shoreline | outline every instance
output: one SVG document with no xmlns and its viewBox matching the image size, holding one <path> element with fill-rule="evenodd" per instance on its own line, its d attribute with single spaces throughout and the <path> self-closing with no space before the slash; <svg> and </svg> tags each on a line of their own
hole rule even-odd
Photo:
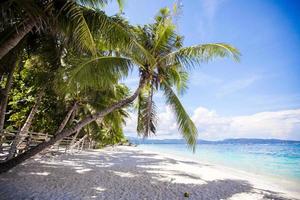
<svg viewBox="0 0 300 200">
<path fill-rule="evenodd" d="M 292 199 L 293 198 L 300 198 L 300 190 L 299 186 L 300 182 L 295 181 L 288 179 L 282 179 L 278 177 L 274 176 L 273 177 L 268 175 L 258 173 L 248 172 L 242 169 L 238 169 L 233 167 L 210 162 L 208 161 L 204 161 L 199 159 L 193 158 L 190 156 L 184 157 L 183 155 L 179 155 L 175 153 L 174 154 L 167 152 L 158 152 L 158 150 L 149 149 L 151 150 L 149 150 L 144 148 L 139 148 L 138 146 L 136 147 L 142 150 L 149 153 L 156 153 L 164 156 L 173 158 L 187 161 L 191 161 L 200 164 L 205 164 L 219 171 L 226 171 L 226 173 L 230 173 L 230 175 L 235 176 L 239 179 L 244 180 L 250 181 L 252 183 L 259 186 L 261 188 L 267 190 L 275 190 L 279 192 L 287 194 L 291 194 Z"/>
<path fill-rule="evenodd" d="M 142 144 L 138 146 L 143 150 L 147 150 L 161 153 L 171 156 L 176 156 L 184 158 L 189 158 L 192 160 L 198 161 L 200 163 L 205 163 L 217 166 L 221 166 L 229 169 L 247 173 L 258 176 L 265 179 L 270 179 L 270 181 L 286 180 L 286 182 L 292 183 L 296 183 L 300 186 L 300 176 L 297 176 L 297 174 L 288 174 L 288 175 L 281 173 L 277 174 L 275 170 L 271 171 L 266 169 L 262 169 L 264 165 L 258 166 L 247 160 L 241 160 L 241 164 L 236 162 L 232 164 L 230 158 L 225 160 L 228 162 L 218 159 L 218 154 L 216 159 L 211 155 L 208 157 L 202 155 L 204 154 L 199 154 L 196 152 L 195 154 L 190 151 L 184 151 L 176 149 L 165 148 L 163 144 L 156 145 L 150 144 Z M 251 168 L 248 168 L 248 164 L 252 165 Z M 254 161 L 256 161 L 262 158 L 258 158 Z M 297 165 L 293 170 L 298 168 Z M 225 159 L 228 155 L 224 155 Z M 274 160 L 275 163 L 279 161 Z M 168 145 L 174 145 L 172 144 L 165 144 Z M 247 155 L 242 155 L 245 156 Z"/>
<path fill-rule="evenodd" d="M 98 150 L 84 151 L 80 153 L 68 154 L 63 154 L 52 156 L 38 156 L 13 169 L 10 172 L 0 175 L 0 199 L 128 199 L 132 200 L 139 199 L 226 199 L 232 200 L 241 199 L 273 199 L 277 200 L 300 199 L 300 191 L 293 191 L 279 186 L 275 183 L 264 179 L 250 173 L 202 162 L 188 158 L 142 149 L 138 147 L 120 146 Z M 189 198 L 184 197 L 185 192 L 189 193 Z"/>
</svg>

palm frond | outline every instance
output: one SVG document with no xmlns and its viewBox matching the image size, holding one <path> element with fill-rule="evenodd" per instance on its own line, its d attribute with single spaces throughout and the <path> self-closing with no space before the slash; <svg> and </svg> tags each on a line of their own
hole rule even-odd
<svg viewBox="0 0 300 200">
<path fill-rule="evenodd" d="M 96 88 L 104 90 L 112 87 L 116 83 L 119 78 L 123 76 L 127 76 L 128 73 L 132 66 L 131 60 L 125 58 L 108 56 L 104 56 L 91 59 L 84 58 L 72 59 L 71 62 L 74 63 L 73 66 L 68 73 L 67 78 L 68 76 L 68 83 L 69 87 L 76 87 L 79 85 L 82 89 L 87 88 Z"/>
<path fill-rule="evenodd" d="M 163 67 L 159 68 L 158 71 L 159 73 L 156 75 L 158 76 L 160 80 L 164 80 L 165 81 L 172 87 L 174 87 L 175 85 L 178 94 L 184 94 L 188 88 L 188 84 L 189 74 L 185 71 L 178 65 L 172 65 L 174 66 Z"/>
<path fill-rule="evenodd" d="M 161 85 L 163 91 L 166 98 L 167 103 L 171 106 L 176 118 L 180 133 L 186 141 L 190 148 L 194 151 L 196 146 L 198 132 L 196 127 L 186 111 L 185 110 L 180 101 L 169 85 L 165 82 L 164 81 Z"/>
<path fill-rule="evenodd" d="M 104 41 L 107 49 L 113 49 L 120 52 L 126 56 L 131 55 L 140 56 L 135 61 L 137 62 L 141 60 L 146 60 L 150 62 L 150 63 L 154 63 L 155 61 L 154 57 L 141 45 L 136 36 L 135 30 L 126 20 L 119 16 L 114 16 L 110 17 L 106 15 L 103 11 L 98 10 L 94 10 L 85 8 L 83 10 L 85 18 L 89 26 L 92 33 L 98 42 Z M 134 54 L 134 52 L 139 52 L 139 54 Z"/>
<path fill-rule="evenodd" d="M 168 10 L 167 13 L 162 16 L 162 12 L 161 14 L 157 16 L 157 22 L 153 25 L 152 25 L 154 37 L 154 46 L 152 52 L 157 55 L 162 56 L 166 55 L 166 54 L 171 52 L 173 50 L 179 46 L 175 45 L 178 43 L 178 38 L 179 38 L 175 31 L 176 27 L 175 26 L 172 22 L 172 18 L 170 16 L 169 18 Z"/>
<path fill-rule="evenodd" d="M 70 40 L 74 46 L 78 48 L 91 53 L 96 56 L 96 45 L 94 39 L 90 30 L 90 28 L 87 23 L 83 13 L 83 8 L 79 7 L 75 2 L 71 1 L 67 1 L 62 7 L 57 15 L 57 20 L 55 20 L 58 26 L 59 31 L 64 33 L 65 37 L 65 38 L 69 38 L 69 42 Z"/>
<path fill-rule="evenodd" d="M 121 53 L 125 55 L 127 57 L 129 57 L 134 60 L 134 61 L 139 67 L 143 68 L 143 66 L 147 64 L 151 66 L 155 65 L 156 61 L 155 56 L 152 54 L 151 49 L 152 49 L 154 45 L 153 41 L 148 38 L 152 38 L 152 31 L 151 27 L 147 26 L 143 27 L 143 28 L 139 26 L 137 27 L 132 29 L 133 34 L 132 41 L 128 47 L 129 48 L 123 49 L 122 48 Z M 138 52 L 140 53 L 135 53 Z"/>
<path fill-rule="evenodd" d="M 175 63 L 180 63 L 180 64 L 188 69 L 194 66 L 195 64 L 199 64 L 203 62 L 207 62 L 215 58 L 219 57 L 223 58 L 224 57 L 230 57 L 237 61 L 239 61 L 239 57 L 240 55 L 239 51 L 235 48 L 227 44 L 221 43 L 215 43 L 213 44 L 206 44 L 182 48 L 167 55 L 160 59 L 160 62 L 164 62 L 168 65 L 172 65 Z"/>
<path fill-rule="evenodd" d="M 123 118 L 118 111 L 115 111 L 105 116 L 103 120 L 103 128 L 105 129 L 105 133 L 103 139 L 107 139 L 110 144 L 114 144 L 119 142 L 123 140 L 124 138 L 123 130 L 122 128 L 124 119 Z"/>
<path fill-rule="evenodd" d="M 153 87 L 152 87 L 147 91 L 141 92 L 138 98 L 138 116 L 137 131 L 139 135 L 144 137 L 148 137 L 152 134 L 156 134 L 156 127 L 157 119 L 156 112 L 156 108 L 155 104 L 153 100 Z"/>
<path fill-rule="evenodd" d="M 176 78 L 174 78 L 175 80 L 176 87 L 177 91 L 177 93 L 182 95 L 186 92 L 188 88 L 188 84 L 189 74 L 187 72 L 183 71 L 179 71 L 179 72 L 175 70 L 173 71 L 176 71 L 172 73 L 176 74 L 177 72 Z"/>
<path fill-rule="evenodd" d="M 109 0 L 76 0 L 77 3 L 83 6 L 88 7 L 97 8 L 101 8 L 105 6 L 105 4 L 106 6 Z"/>
<path fill-rule="evenodd" d="M 93 122 L 87 125 L 89 129 L 90 135 L 94 138 L 100 133 L 101 129 L 99 125 L 96 121 Z"/>
<path fill-rule="evenodd" d="M 117 4 L 118 2 L 120 12 L 122 12 L 124 8 L 124 0 L 117 0 Z"/>
<path fill-rule="evenodd" d="M 77 3 L 86 7 L 91 7 L 96 9 L 97 8 L 102 8 L 106 6 L 111 0 L 76 0 Z M 116 0 L 119 7 L 120 11 L 122 11 L 124 7 L 124 0 Z"/>
<path fill-rule="evenodd" d="M 104 40 L 107 46 L 112 48 L 113 49 L 129 46 L 131 41 L 133 37 L 133 33 L 131 31 L 131 27 L 126 20 L 122 18 L 119 16 L 108 16 L 102 11 L 98 9 L 82 8 L 81 9 L 82 11 L 85 19 L 95 39 L 100 40 Z"/>
</svg>

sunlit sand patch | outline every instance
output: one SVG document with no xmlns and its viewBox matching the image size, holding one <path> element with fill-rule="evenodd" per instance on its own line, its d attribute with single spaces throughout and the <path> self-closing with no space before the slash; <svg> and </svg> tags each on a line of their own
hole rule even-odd
<svg viewBox="0 0 300 200">
<path fill-rule="evenodd" d="M 157 171 L 153 170 L 147 170 L 147 173 L 155 173 L 159 175 L 160 176 L 152 177 L 155 179 L 160 181 L 176 183 L 191 184 L 204 184 L 207 182 L 200 179 L 195 177 L 196 178 L 190 178 L 190 177 L 183 174 L 182 175 L 175 172 L 165 171 L 160 171 L 162 170 Z"/>
<path fill-rule="evenodd" d="M 228 200 L 248 200 L 259 199 L 263 199 L 263 195 L 262 194 L 252 193 L 238 193 L 240 194 L 236 194 L 229 198 Z"/>
<path fill-rule="evenodd" d="M 149 159 L 149 155 L 135 155 L 131 157 L 136 158 L 144 159 L 142 158 L 146 159 Z M 163 157 L 156 155 L 151 155 L 150 157 L 153 159 L 157 159 L 162 161 L 165 159 Z"/>
<path fill-rule="evenodd" d="M 100 191 L 101 192 L 106 190 L 106 188 L 98 187 L 93 187 L 93 189 L 97 190 L 95 191 Z"/>
<path fill-rule="evenodd" d="M 47 176 L 51 173 L 47 172 L 32 172 L 29 174 L 34 175 Z"/>
<path fill-rule="evenodd" d="M 129 172 L 125 172 L 115 171 L 110 171 L 117 175 L 121 177 L 124 177 L 131 178 L 138 176 L 134 174 Z"/>
<path fill-rule="evenodd" d="M 21 172 L 17 173 L 18 176 L 22 176 L 33 175 L 43 176 L 47 176 L 52 173 L 49 172 Z"/>
<path fill-rule="evenodd" d="M 86 168 L 84 169 L 77 169 L 76 172 L 80 174 L 83 174 L 92 170 L 93 169 Z"/>
<path fill-rule="evenodd" d="M 113 163 L 103 163 L 95 165 L 97 167 L 103 168 L 107 168 L 112 166 L 115 164 Z"/>
</svg>

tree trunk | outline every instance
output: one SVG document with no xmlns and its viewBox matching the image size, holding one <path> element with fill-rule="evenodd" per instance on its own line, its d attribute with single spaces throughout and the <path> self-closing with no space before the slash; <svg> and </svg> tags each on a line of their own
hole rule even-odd
<svg viewBox="0 0 300 200">
<path fill-rule="evenodd" d="M 60 125 L 57 131 L 56 132 L 56 133 L 60 133 L 65 127 L 70 119 L 75 110 L 76 110 L 78 106 L 77 102 L 74 103 L 74 104 L 68 112 L 64 119 Z M 59 146 L 61 141 L 61 140 L 57 142 L 58 147 Z"/>
<path fill-rule="evenodd" d="M 0 59 L 1 59 L 10 51 L 21 41 L 23 37 L 29 33 L 35 25 L 36 23 L 35 21 L 31 19 L 27 19 L 12 35 L 1 44 L 0 49 Z"/>
<path fill-rule="evenodd" d="M 83 137 L 78 140 L 80 141 L 78 141 L 72 146 L 70 148 L 71 152 L 77 145 L 78 149 L 77 148 L 78 152 L 81 148 L 82 151 L 85 139 L 89 136 L 88 135 L 84 135 Z"/>
<path fill-rule="evenodd" d="M 31 110 L 31 111 L 26 120 L 20 131 L 20 132 L 17 133 L 9 151 L 9 153 L 7 157 L 7 160 L 11 159 L 15 154 L 18 147 L 22 142 L 28 135 L 28 132 L 30 128 L 34 117 L 38 110 L 38 108 L 41 102 L 43 94 L 44 94 L 43 91 L 40 91 L 37 97 L 36 102 Z"/>
<path fill-rule="evenodd" d="M 102 118 L 108 114 L 129 104 L 134 101 L 140 92 L 145 83 L 145 79 L 141 77 L 140 81 L 139 86 L 136 90 L 133 95 L 120 101 L 105 109 L 87 117 L 79 122 L 73 127 L 65 130 L 59 133 L 58 133 L 48 141 L 46 141 L 21 154 L 16 157 L 9 160 L 3 163 L 0 163 L 0 173 L 6 172 L 29 158 L 30 158 L 35 155 L 47 148 L 48 148 L 54 144 L 59 140 L 64 138 L 65 137 L 69 136 L 77 131 L 78 131 L 88 124 L 98 119 Z"/>
<path fill-rule="evenodd" d="M 3 129 L 4 129 L 5 115 L 8 101 L 9 93 L 11 89 L 13 81 L 13 77 L 14 71 L 16 67 L 16 62 L 14 62 L 13 67 L 12 65 L 11 71 L 8 76 L 5 88 L 2 94 L 1 94 L 0 111 L 0 137 L 1 137 Z"/>
<path fill-rule="evenodd" d="M 2 145 L 5 139 L 4 133 L 3 132 L 5 120 L 5 118 L 7 106 L 9 94 L 10 91 L 13 83 L 13 76 L 16 66 L 16 60 L 12 62 L 12 65 L 10 73 L 8 75 L 6 83 L 4 90 L 3 91 L 1 87 L 0 90 L 0 95 L 1 99 L 0 106 L 0 152 L 3 152 L 3 149 Z M 2 73 L 1 77 L 3 75 Z M 1 78 L 2 80 L 2 77 Z"/>
<path fill-rule="evenodd" d="M 2 71 L 0 67 L 0 83 L 2 80 L 2 78 L 4 74 L 4 73 L 3 69 Z"/>
<path fill-rule="evenodd" d="M 79 135 L 80 131 L 81 130 L 78 130 L 73 137 L 69 145 L 69 146 L 66 147 L 65 152 L 68 150 L 72 150 L 72 146 L 76 143 L 77 136 Z"/>
<path fill-rule="evenodd" d="M 75 144 L 78 134 L 79 136 L 80 130 L 76 132 L 72 139 L 72 141 L 71 141 L 69 146 L 71 147 L 72 146 Z"/>
<path fill-rule="evenodd" d="M 77 102 L 74 103 L 74 104 L 68 112 L 66 116 L 60 125 L 57 131 L 57 133 L 59 133 L 64 129 L 70 118 L 72 114 L 77 108 L 78 104 L 77 106 Z"/>
</svg>

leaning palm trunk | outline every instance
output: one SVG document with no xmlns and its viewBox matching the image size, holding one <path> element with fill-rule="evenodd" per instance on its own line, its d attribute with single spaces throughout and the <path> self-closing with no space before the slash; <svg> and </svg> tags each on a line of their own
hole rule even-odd
<svg viewBox="0 0 300 200">
<path fill-rule="evenodd" d="M 36 102 L 33 107 L 24 124 L 20 131 L 17 133 L 15 138 L 12 144 L 8 154 L 7 159 L 8 160 L 14 157 L 15 154 L 18 147 L 28 135 L 28 132 L 30 128 L 34 117 L 38 110 L 38 108 L 41 102 L 43 94 L 45 94 L 41 91 L 40 91 L 37 97 Z"/>
<path fill-rule="evenodd" d="M 85 135 L 81 138 L 71 146 L 70 145 L 70 149 L 71 153 L 76 146 L 78 147 L 78 150 L 82 149 L 80 150 L 82 150 L 84 143 L 85 139 L 89 136 L 87 135 Z"/>
<path fill-rule="evenodd" d="M 77 136 L 79 135 L 80 131 L 80 130 L 76 132 L 71 141 L 69 145 L 66 149 L 67 152 L 68 149 L 72 151 L 73 147 L 76 142 Z"/>
<path fill-rule="evenodd" d="M 74 111 L 76 110 L 78 105 L 76 101 L 74 104 L 68 112 L 66 116 L 60 125 L 57 131 L 57 133 L 60 133 L 65 127 Z"/>
<path fill-rule="evenodd" d="M 6 172 L 7 171 L 31 157 L 37 154 L 47 148 L 48 148 L 54 144 L 61 139 L 65 137 L 69 136 L 77 131 L 78 131 L 88 124 L 98 119 L 102 118 L 108 114 L 129 104 L 133 102 L 139 94 L 141 90 L 145 83 L 145 79 L 141 78 L 139 85 L 139 86 L 136 90 L 133 95 L 125 99 L 118 102 L 103 110 L 89 116 L 82 120 L 73 127 L 68 129 L 63 130 L 62 132 L 58 133 L 48 141 L 46 141 L 21 154 L 16 157 L 9 160 L 3 163 L 0 163 L 0 173 Z"/>
<path fill-rule="evenodd" d="M 18 30 L 17 30 L 7 39 L 1 44 L 0 49 L 0 59 L 2 58 L 18 44 L 24 37 L 26 35 L 30 32 L 35 25 L 36 23 L 36 21 L 32 19 L 27 19 L 21 26 Z"/>
<path fill-rule="evenodd" d="M 76 140 L 80 132 L 80 130 L 78 130 L 74 135 L 69 145 L 66 149 L 66 152 L 68 150 L 72 151 L 74 147 L 75 145 L 76 147 L 75 143 L 77 143 Z M 96 122 L 101 123 L 102 120 L 99 120 Z"/>
<path fill-rule="evenodd" d="M 71 117 L 74 112 L 77 109 L 78 105 L 76 101 L 74 104 L 68 112 L 64 119 L 60 125 L 57 131 L 56 132 L 56 133 L 60 133 L 65 127 L 69 121 L 73 121 L 69 119 L 71 118 Z M 59 147 L 59 143 L 61 142 L 61 140 L 57 142 L 57 143 Z"/>
<path fill-rule="evenodd" d="M 5 137 L 3 133 L 4 125 L 5 121 L 5 117 L 7 106 L 9 94 L 10 91 L 13 83 L 13 77 L 14 71 L 16 67 L 16 62 L 13 63 L 12 68 L 8 76 L 4 91 L 3 90 L 3 94 L 1 94 L 0 111 L 0 152 L 2 152 L 2 145 L 4 139 L 5 141 Z"/>
<path fill-rule="evenodd" d="M 13 81 L 13 76 L 16 64 L 15 61 L 12 67 L 11 71 L 8 76 L 5 88 L 2 95 L 1 94 L 0 111 L 0 137 L 1 137 L 4 126 L 5 119 L 5 115 L 6 111 L 9 93 L 11 89 Z"/>
<path fill-rule="evenodd" d="M 0 83 L 2 80 L 2 78 L 4 74 L 4 71 L 0 71 Z"/>
</svg>

